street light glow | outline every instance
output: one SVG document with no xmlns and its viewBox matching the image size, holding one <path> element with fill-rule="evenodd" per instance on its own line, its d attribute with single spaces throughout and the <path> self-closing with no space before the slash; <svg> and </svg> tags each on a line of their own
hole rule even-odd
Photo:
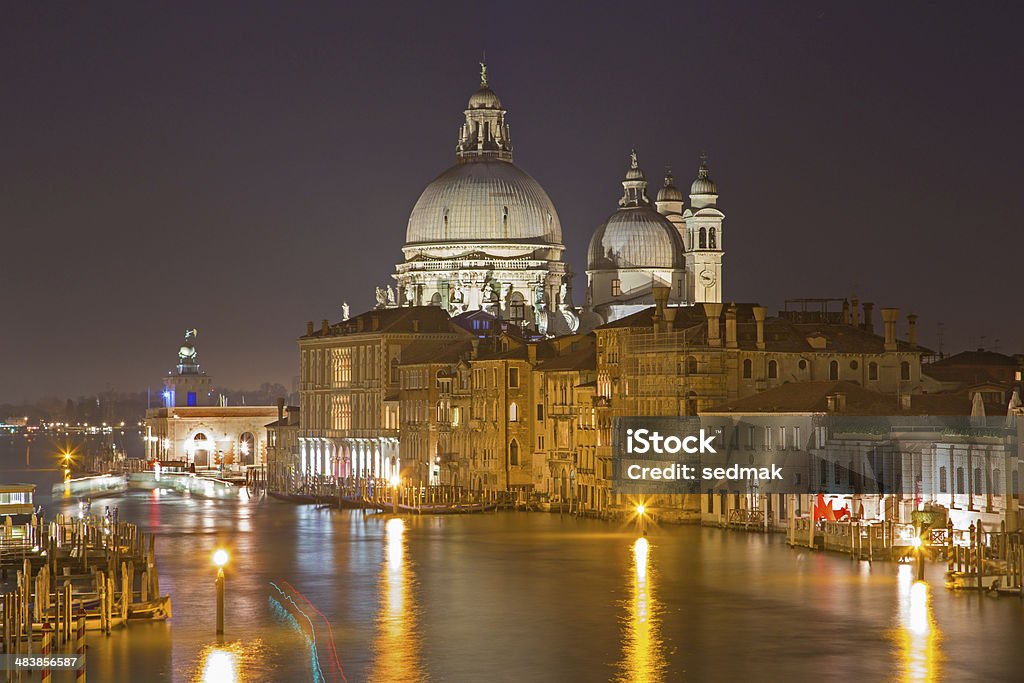
<svg viewBox="0 0 1024 683">
<path fill-rule="evenodd" d="M 223 568 L 227 563 L 229 559 L 229 556 L 226 550 L 222 549 L 219 549 L 214 552 L 213 557 L 213 563 L 219 568 Z"/>
<path fill-rule="evenodd" d="M 915 549 L 919 549 L 922 545 L 922 538 L 916 536 L 911 539 L 911 544 Z"/>
<path fill-rule="evenodd" d="M 636 507 L 636 511 L 637 515 L 641 516 L 645 514 L 645 510 L 646 510 L 645 506 L 642 504 L 638 504 Z"/>
</svg>

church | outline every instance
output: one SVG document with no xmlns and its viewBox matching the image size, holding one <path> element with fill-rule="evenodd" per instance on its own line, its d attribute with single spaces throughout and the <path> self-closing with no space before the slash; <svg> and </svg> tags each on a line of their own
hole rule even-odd
<svg viewBox="0 0 1024 683">
<path fill-rule="evenodd" d="M 706 157 L 702 157 L 696 180 L 690 185 L 689 206 L 669 171 L 653 203 L 647 194 L 647 179 L 633 150 L 616 210 L 595 230 L 588 249 L 585 305 L 575 306 L 572 299 L 572 274 L 563 259 L 565 249 L 560 221 L 553 202 L 540 184 L 515 164 L 506 108 L 490 86 L 486 64 L 481 64 L 479 89 L 470 96 L 459 131 L 455 163 L 427 185 L 411 211 L 403 249 L 404 261 L 396 266 L 395 284 L 376 288 L 377 308 L 433 305 L 453 316 L 479 310 L 522 328 L 527 334 L 548 337 L 585 332 L 654 305 L 654 288 L 669 287 L 671 306 L 722 302 L 723 214 L 717 207 L 718 188 L 709 175 Z"/>
</svg>

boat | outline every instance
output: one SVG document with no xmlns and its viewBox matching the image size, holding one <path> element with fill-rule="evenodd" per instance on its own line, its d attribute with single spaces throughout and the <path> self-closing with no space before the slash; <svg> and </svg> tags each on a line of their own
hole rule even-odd
<svg viewBox="0 0 1024 683">
<path fill-rule="evenodd" d="M 162 597 L 144 602 L 138 602 L 130 604 L 128 608 L 128 620 L 163 620 L 172 618 L 171 600 L 169 594 Z"/>
</svg>

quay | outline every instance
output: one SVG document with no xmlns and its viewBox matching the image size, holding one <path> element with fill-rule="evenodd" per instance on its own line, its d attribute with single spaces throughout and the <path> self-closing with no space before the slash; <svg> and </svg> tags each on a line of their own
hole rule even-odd
<svg viewBox="0 0 1024 683">
<path fill-rule="evenodd" d="M 74 650 L 80 630 L 87 629 L 110 635 L 112 629 L 125 626 L 133 620 L 156 620 L 171 618 L 170 596 L 160 594 L 154 535 L 141 533 L 136 525 L 108 517 L 59 515 L 49 522 L 36 510 L 27 515 L 0 505 L 3 522 L 0 528 L 0 641 L 4 654 L 39 654 Z M 32 485 L 21 485 L 19 492 L 25 494 L 17 505 L 31 507 Z M 6 681 L 13 680 L 14 671 L 7 671 Z"/>
</svg>

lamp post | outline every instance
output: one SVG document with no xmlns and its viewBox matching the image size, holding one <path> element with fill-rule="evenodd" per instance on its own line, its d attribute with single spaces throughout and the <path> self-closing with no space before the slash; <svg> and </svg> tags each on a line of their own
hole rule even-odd
<svg viewBox="0 0 1024 683">
<path fill-rule="evenodd" d="M 213 562 L 218 568 L 216 582 L 216 594 L 217 610 L 216 635 L 224 635 L 224 584 L 225 580 L 223 567 L 228 563 L 229 556 L 226 550 L 222 549 L 217 549 L 213 555 Z"/>
</svg>

